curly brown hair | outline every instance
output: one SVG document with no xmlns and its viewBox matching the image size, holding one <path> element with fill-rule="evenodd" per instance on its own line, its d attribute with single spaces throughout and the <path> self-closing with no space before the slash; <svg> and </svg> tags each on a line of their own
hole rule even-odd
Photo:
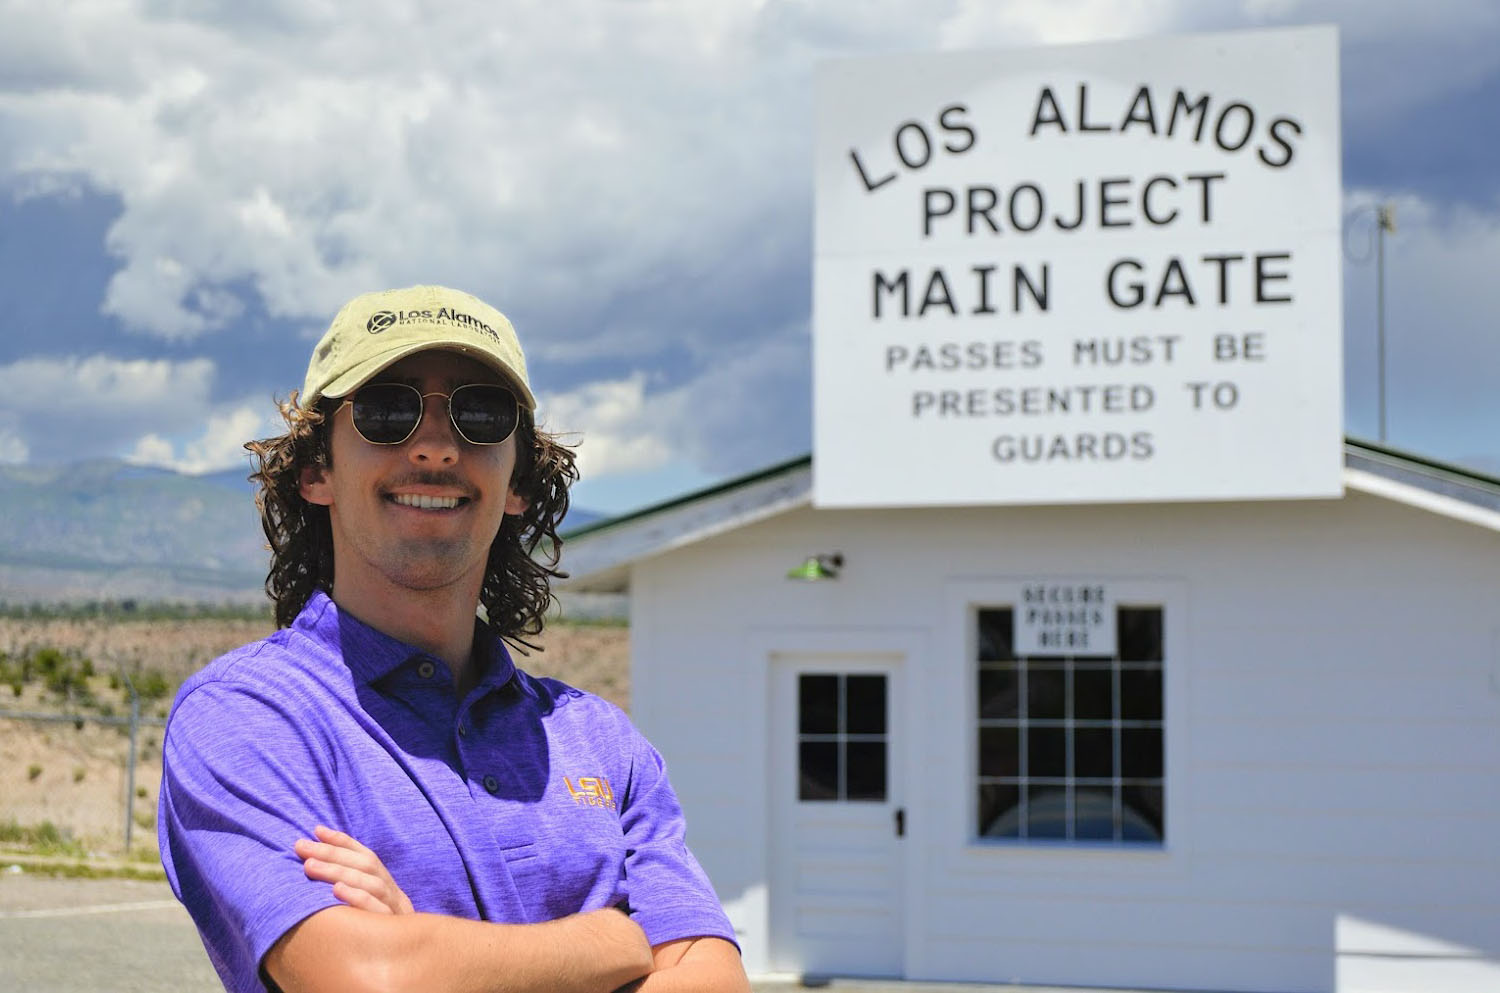
<svg viewBox="0 0 1500 993">
<path fill-rule="evenodd" d="M 573 450 L 553 436 L 536 428 L 532 412 L 522 407 L 516 432 L 517 454 L 511 488 L 528 502 L 522 515 L 506 515 L 491 546 L 480 598 L 492 627 L 503 639 L 530 648 L 537 647 L 528 639 L 541 633 L 544 615 L 555 599 L 549 580 L 567 578 L 557 567 L 563 542 L 556 532 L 569 507 L 569 487 L 579 478 Z M 265 588 L 274 603 L 277 626 L 288 627 L 316 589 L 332 591 L 334 578 L 333 544 L 328 508 L 305 501 L 300 494 L 301 469 L 310 465 L 329 466 L 326 419 L 341 401 L 325 399 L 314 409 L 301 408 L 295 392 L 278 406 L 288 431 L 280 436 L 247 442 L 256 469 L 248 478 L 260 486 L 255 498 L 272 557 Z"/>
</svg>

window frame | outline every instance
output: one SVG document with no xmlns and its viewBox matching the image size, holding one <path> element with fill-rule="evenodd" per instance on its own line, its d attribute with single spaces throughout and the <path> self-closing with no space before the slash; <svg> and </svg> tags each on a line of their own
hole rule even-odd
<svg viewBox="0 0 1500 993">
<path fill-rule="evenodd" d="M 1095 873 L 1102 858 L 1117 872 L 1159 872 L 1164 859 L 1180 868 L 1185 864 L 1171 856 L 1190 847 L 1195 833 L 1188 817 L 1193 791 L 1188 773 L 1192 731 L 1186 712 L 1191 650 L 1188 638 L 1191 603 L 1189 584 L 1183 579 L 1139 577 L 1101 572 L 1080 573 L 953 577 L 943 583 L 942 627 L 935 633 L 934 647 L 947 662 L 928 692 L 963 708 L 961 717 L 938 729 L 933 745 L 956 760 L 932 786 L 958 802 L 933 813 L 939 832 L 979 859 L 964 870 L 971 873 L 1006 872 Z M 987 838 L 978 834 L 978 635 L 975 612 L 982 607 L 1020 604 L 1024 587 L 1037 582 L 1108 584 L 1118 606 L 1160 607 L 1163 611 L 1163 724 L 1164 842 L 1122 844 L 1110 841 Z"/>
<path fill-rule="evenodd" d="M 891 784 L 891 686 L 887 673 L 837 670 L 824 671 L 800 671 L 795 682 L 796 707 L 799 725 L 796 735 L 797 752 L 793 763 L 801 773 L 801 747 L 806 744 L 830 744 L 836 746 L 837 781 L 833 796 L 808 797 L 802 795 L 800 774 L 797 803 L 884 804 L 890 802 Z M 804 681 L 812 678 L 837 679 L 837 728 L 833 731 L 806 731 L 802 729 L 802 693 Z M 877 732 L 849 730 L 849 679 L 879 679 L 881 686 L 881 730 Z M 878 744 L 882 752 L 880 796 L 851 796 L 849 789 L 849 748 L 853 744 Z"/>
<path fill-rule="evenodd" d="M 1119 650 L 1112 656 L 1058 654 L 986 659 L 980 657 L 980 620 L 985 611 L 1010 611 L 1012 624 L 1019 607 L 1014 603 L 977 604 L 969 612 L 974 649 L 968 665 L 976 696 L 970 716 L 974 730 L 973 819 L 970 826 L 977 841 L 1025 845 L 1062 843 L 1155 848 L 1163 847 L 1174 826 L 1162 815 L 1162 834 L 1160 838 L 1077 837 L 1077 797 L 1080 790 L 1107 791 L 1111 798 L 1111 816 L 1118 831 L 1129 811 L 1123 798 L 1128 788 L 1159 789 L 1166 795 L 1165 743 L 1166 612 L 1165 604 L 1115 602 L 1116 611 L 1158 611 L 1161 619 L 1161 646 L 1154 659 L 1122 659 Z M 1026 811 L 1034 792 L 1062 791 L 1066 797 L 1064 835 L 981 835 L 979 817 L 980 795 L 986 786 L 1017 790 L 1019 810 Z M 982 712 L 978 694 L 983 671 L 1014 672 L 1017 715 L 986 718 Z M 1111 713 L 1105 717 L 1078 717 L 1077 712 L 1076 676 L 1083 672 L 1109 674 Z M 984 730 L 1015 730 L 1016 768 L 1012 775 L 985 775 L 982 770 Z M 1124 677 L 1129 673 L 1156 673 L 1159 695 L 1156 717 L 1124 716 Z M 1130 775 L 1125 768 L 1125 735 L 1132 731 L 1157 732 L 1161 764 L 1155 775 Z M 1079 730 L 1108 731 L 1110 768 L 1107 775 L 1081 775 L 1078 770 L 1076 741 Z M 1029 713 L 1036 704 L 1033 681 L 1045 675 L 1061 678 L 1061 714 L 1039 717 Z M 1052 774 L 1028 762 L 1035 739 L 1049 731 L 1061 734 L 1060 770 Z M 1023 822 L 1018 829 L 1024 833 L 1029 827 Z M 1068 745 L 1070 731 L 1073 735 L 1074 747 Z"/>
</svg>

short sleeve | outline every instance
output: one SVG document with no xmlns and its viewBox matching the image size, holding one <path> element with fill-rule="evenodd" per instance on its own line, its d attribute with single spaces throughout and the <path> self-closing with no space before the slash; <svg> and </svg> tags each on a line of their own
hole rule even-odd
<svg viewBox="0 0 1500 993">
<path fill-rule="evenodd" d="M 229 681 L 209 681 L 186 689 L 174 708 L 164 736 L 158 832 L 163 864 L 173 888 L 191 914 L 226 990 L 264 992 L 260 963 L 273 944 L 293 926 L 318 910 L 339 904 L 330 885 L 308 879 L 292 846 L 298 838 L 311 837 L 315 824 L 339 825 L 342 819 L 329 750 L 319 744 L 316 727 L 278 701 Z"/>
<path fill-rule="evenodd" d="M 670 783 L 663 758 L 632 725 L 632 766 L 621 821 L 626 842 L 625 883 L 631 915 L 644 930 L 652 946 L 679 939 L 695 937 L 720 937 L 737 944 L 732 927 L 707 876 L 687 846 L 684 814 Z"/>
</svg>

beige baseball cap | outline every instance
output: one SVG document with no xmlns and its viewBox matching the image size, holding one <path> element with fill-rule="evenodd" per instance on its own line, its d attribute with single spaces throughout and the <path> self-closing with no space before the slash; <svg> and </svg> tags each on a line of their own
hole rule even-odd
<svg viewBox="0 0 1500 993">
<path fill-rule="evenodd" d="M 430 349 L 447 349 L 472 357 L 494 368 L 515 391 L 522 406 L 534 410 L 536 401 L 530 390 L 523 352 L 510 322 L 502 313 L 470 294 L 440 286 L 419 286 L 364 294 L 350 301 L 340 310 L 314 350 L 298 403 L 309 410 L 322 397 L 342 397 L 358 388 L 387 366 L 413 353 Z"/>
</svg>

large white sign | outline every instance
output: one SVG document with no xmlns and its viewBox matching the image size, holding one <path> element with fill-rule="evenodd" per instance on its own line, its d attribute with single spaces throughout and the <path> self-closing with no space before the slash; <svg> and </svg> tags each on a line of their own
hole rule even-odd
<svg viewBox="0 0 1500 993">
<path fill-rule="evenodd" d="M 820 507 L 1326 497 L 1342 494 L 1341 207 L 1337 40 L 1334 28 L 1309 28 L 1025 50 L 869 58 L 828 63 L 819 71 L 816 182 L 814 500 Z"/>
</svg>

